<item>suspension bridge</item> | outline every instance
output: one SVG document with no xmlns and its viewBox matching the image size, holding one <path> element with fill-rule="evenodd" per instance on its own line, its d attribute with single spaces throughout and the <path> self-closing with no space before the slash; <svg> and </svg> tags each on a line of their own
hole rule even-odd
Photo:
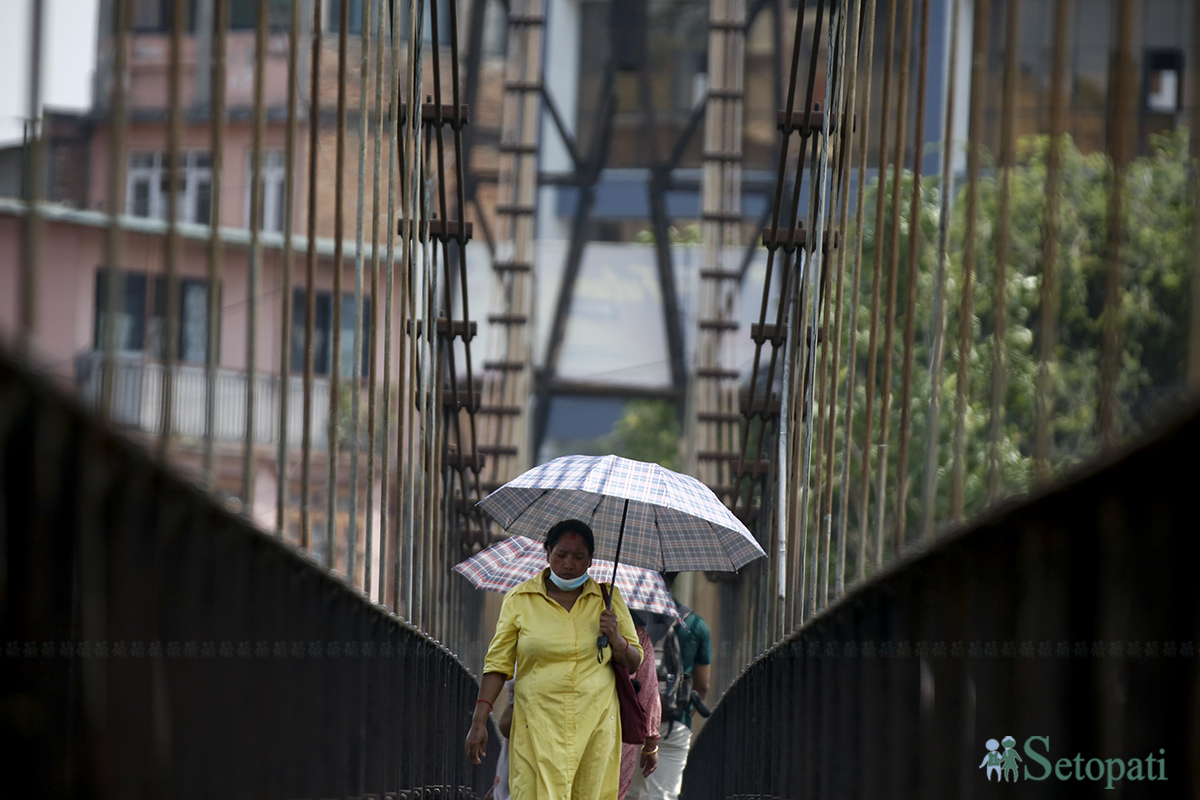
<svg viewBox="0 0 1200 800">
<path fill-rule="evenodd" d="M 698 731 L 683 784 L 687 799 L 1055 794 L 1112 788 L 1128 795 L 1199 790 L 1193 453 L 1200 444 L 1200 179 L 1200 12 L 1185 0 L 912 0 L 851 2 L 480 0 L 106 0 L 100 3 L 92 106 L 77 113 L 49 107 L 43 54 L 55 50 L 47 1 L 29 0 L 24 140 L 0 151 L 0 723 L 13 797 L 240 796 L 473 800 L 490 788 L 495 760 L 474 767 L 461 751 L 496 606 L 449 570 L 497 537 L 474 503 L 528 466 L 599 438 L 635 401 L 656 409 L 678 467 L 700 478 L 752 529 L 769 556 L 738 575 L 690 575 L 681 589 L 714 630 L 714 714 Z M 1013 736 L 1025 757 L 1017 781 L 992 789 L 985 742 Z"/>
</svg>

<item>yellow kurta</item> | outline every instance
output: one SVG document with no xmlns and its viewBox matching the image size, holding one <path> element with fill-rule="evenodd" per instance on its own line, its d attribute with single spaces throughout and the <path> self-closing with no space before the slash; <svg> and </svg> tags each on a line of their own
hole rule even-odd
<svg viewBox="0 0 1200 800">
<path fill-rule="evenodd" d="M 602 661 L 598 663 L 599 616 L 605 605 L 598 584 L 589 578 L 570 612 L 546 594 L 544 580 L 547 570 L 507 592 L 483 671 L 515 675 L 515 700 L 509 751 L 511 800 L 614 800 L 618 794 L 621 747 L 620 716 L 611 659 L 612 648 L 605 648 Z M 641 647 L 629 611 L 619 592 L 614 592 L 612 607 L 622 636 L 640 653 Z"/>
</svg>

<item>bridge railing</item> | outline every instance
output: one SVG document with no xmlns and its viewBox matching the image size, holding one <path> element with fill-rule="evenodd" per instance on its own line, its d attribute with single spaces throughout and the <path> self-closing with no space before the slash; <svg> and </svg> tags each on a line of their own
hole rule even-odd
<svg viewBox="0 0 1200 800">
<path fill-rule="evenodd" d="M 7 362 L 0 359 L 0 704 L 0 746 L 5 762 L 3 794 L 13 797 L 424 797 L 451 800 L 474 798 L 490 786 L 495 762 L 474 768 L 463 756 L 462 742 L 477 691 L 476 679 L 447 647 L 386 612 L 279 540 L 261 532 Z"/>
<path fill-rule="evenodd" d="M 1197 763 L 1200 697 L 1196 653 L 1200 616 L 1196 595 L 1195 453 L 1200 445 L 1200 415 L 1193 414 L 1153 441 L 1023 505 L 1001 510 L 973 528 L 900 561 L 844 597 L 755 660 L 730 687 L 692 746 L 682 792 L 688 800 L 743 798 L 843 798 L 996 796 L 986 764 L 989 752 L 1007 753 L 1006 736 L 1020 757 L 1011 796 L 1034 797 L 1114 791 L 1195 797 L 1200 785 Z"/>
</svg>

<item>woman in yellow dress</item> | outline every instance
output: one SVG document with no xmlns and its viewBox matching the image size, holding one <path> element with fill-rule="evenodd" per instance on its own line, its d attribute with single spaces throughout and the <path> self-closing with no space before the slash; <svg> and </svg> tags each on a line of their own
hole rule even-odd
<svg viewBox="0 0 1200 800">
<path fill-rule="evenodd" d="M 621 750 L 620 715 L 611 658 L 634 673 L 644 656 L 628 608 L 614 586 L 611 610 L 606 609 L 599 585 L 587 575 L 595 548 L 592 530 L 581 520 L 566 520 L 552 527 L 545 538 L 549 568 L 506 593 L 493 640 L 489 646 L 471 728 L 466 740 L 467 756 L 477 765 L 486 754 L 488 714 L 506 679 L 515 675 L 515 700 L 509 754 L 509 781 L 512 800 L 612 800 L 618 793 Z M 611 645 L 599 652 L 596 641 L 603 633 Z"/>
</svg>

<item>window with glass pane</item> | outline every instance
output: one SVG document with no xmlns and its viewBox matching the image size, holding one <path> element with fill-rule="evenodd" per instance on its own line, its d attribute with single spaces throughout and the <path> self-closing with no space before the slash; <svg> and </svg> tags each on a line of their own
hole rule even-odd
<svg viewBox="0 0 1200 800">
<path fill-rule="evenodd" d="M 259 4 L 263 0 L 231 0 L 230 13 L 230 30 L 256 30 Z M 268 4 L 268 25 L 270 30 L 287 30 L 290 25 L 290 0 L 266 0 Z"/>
<path fill-rule="evenodd" d="M 168 154 L 157 152 L 131 152 L 128 157 L 126 212 L 131 215 L 165 220 L 167 216 L 168 197 L 171 189 L 171 179 Z M 207 152 L 193 151 L 182 155 L 182 168 L 177 176 L 177 212 L 179 221 L 207 224 L 211 223 L 212 195 L 211 157 Z"/>
<path fill-rule="evenodd" d="M 187 177 L 187 204 L 184 212 L 184 220 L 206 225 L 211 224 L 212 220 L 212 180 L 211 171 L 205 170 L 199 170 L 193 171 L 189 169 Z"/>
<path fill-rule="evenodd" d="M 283 150 L 269 150 L 264 152 L 261 173 L 262 190 L 261 197 L 261 230 L 269 232 L 282 232 L 284 227 L 284 215 L 285 207 L 284 188 L 286 175 L 285 154 Z M 245 223 L 249 228 L 255 224 L 252 217 L 250 184 L 248 181 L 245 195 L 246 207 Z M 253 151 L 247 154 L 247 175 L 253 175 Z"/>
<path fill-rule="evenodd" d="M 134 32 L 169 32 L 173 25 L 173 17 L 176 0 L 133 0 Z M 185 22 L 185 31 L 195 33 L 196 27 L 197 0 L 187 0 L 185 7 L 187 15 Z M 235 6 L 244 0 L 233 0 Z"/>
<path fill-rule="evenodd" d="M 331 372 L 332 354 L 332 293 L 317 292 L 313 331 L 314 361 L 314 374 L 327 375 Z M 291 368 L 293 372 L 303 372 L 305 367 L 305 331 L 307 315 L 307 294 L 304 288 L 296 288 L 293 292 L 293 322 L 291 334 Z M 353 371 L 353 341 L 355 326 L 353 294 L 344 294 L 342 298 L 340 354 L 340 373 L 343 378 L 351 378 Z M 362 344 L 361 376 L 366 377 L 370 360 L 369 330 L 370 326 L 370 300 L 364 296 L 362 304 L 361 332 Z"/>
<path fill-rule="evenodd" d="M 168 310 L 167 277 L 161 274 L 150 276 L 145 273 L 123 271 L 116 276 L 110 269 L 97 270 L 95 301 L 95 349 L 105 350 L 110 328 L 115 335 L 115 349 L 119 352 L 144 352 L 151 357 L 160 358 L 165 356 L 164 346 Z M 207 310 L 208 301 L 207 282 L 201 279 L 181 278 L 178 282 L 178 346 L 176 352 L 179 361 L 204 362 L 207 349 Z M 111 284 L 116 295 L 115 312 L 109 317 L 109 288 Z"/>
<path fill-rule="evenodd" d="M 350 4 L 348 11 L 348 32 L 353 35 L 361 35 L 363 27 L 362 0 L 348 0 Z M 438 0 L 439 43 L 449 44 L 449 0 Z M 327 7 L 328 32 L 335 33 L 339 31 L 341 8 L 341 0 L 328 0 Z M 400 10 L 400 29 L 406 39 L 409 26 L 409 3 L 404 3 Z M 423 33 L 425 41 L 432 41 L 432 24 L 428 6 L 424 12 L 424 29 Z M 371 0 L 371 27 L 376 35 L 378 4 L 379 0 Z M 384 8 L 385 18 L 390 12 L 390 4 Z"/>
<path fill-rule="evenodd" d="M 347 0 L 350 4 L 348 8 L 348 33 L 361 35 L 363 22 L 361 0 Z M 330 32 L 338 33 L 341 16 L 341 0 L 329 0 L 327 5 L 328 21 L 328 28 Z M 377 14 L 377 0 L 372 0 L 371 9 L 371 14 Z M 372 16 L 372 28 L 374 26 L 377 16 Z"/>
<path fill-rule="evenodd" d="M 152 215 L 151 206 L 151 198 L 150 179 L 146 177 L 133 177 L 131 181 L 132 192 L 131 197 L 130 213 L 135 216 L 142 217 L 148 217 Z"/>
<path fill-rule="evenodd" d="M 108 270 L 98 270 L 96 279 L 94 345 L 97 350 L 106 350 L 110 344 L 118 352 L 139 352 L 143 349 L 146 317 L 146 274 L 126 273 L 115 276 Z M 110 292 L 115 296 L 110 299 Z"/>
<path fill-rule="evenodd" d="M 162 187 L 163 175 L 160 154 L 149 152 L 131 152 L 128 157 L 127 180 L 127 202 L 126 213 L 135 216 L 165 218 L 165 199 L 161 201 L 163 206 L 160 213 L 160 194 L 165 194 L 166 190 Z"/>
</svg>

